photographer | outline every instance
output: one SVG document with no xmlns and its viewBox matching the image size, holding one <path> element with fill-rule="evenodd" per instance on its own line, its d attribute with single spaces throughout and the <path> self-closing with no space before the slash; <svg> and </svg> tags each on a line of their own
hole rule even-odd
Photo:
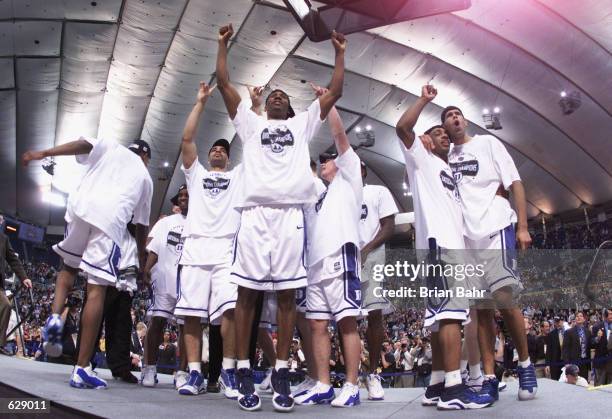
<svg viewBox="0 0 612 419">
<path fill-rule="evenodd" d="M 413 372 L 415 358 L 410 354 L 409 342 L 407 338 L 401 338 L 399 342 L 396 342 L 396 349 L 395 353 L 396 367 L 397 371 L 404 373 Z M 413 374 L 405 374 L 397 377 L 395 381 L 395 388 L 403 388 L 414 387 L 415 380 Z"/>
<path fill-rule="evenodd" d="M 383 342 L 383 344 L 381 353 L 382 371 L 383 374 L 390 374 L 395 373 L 395 367 L 396 363 L 392 344 L 387 340 Z M 393 377 L 388 375 L 383 376 L 382 384 L 383 388 L 387 388 L 391 386 L 393 382 Z"/>
<path fill-rule="evenodd" d="M 432 353 L 429 339 L 425 337 L 423 338 L 417 337 L 415 346 L 411 351 L 411 355 L 417 360 L 415 361 L 417 377 L 416 378 L 415 387 L 428 387 L 431 376 L 432 368 Z"/>
</svg>

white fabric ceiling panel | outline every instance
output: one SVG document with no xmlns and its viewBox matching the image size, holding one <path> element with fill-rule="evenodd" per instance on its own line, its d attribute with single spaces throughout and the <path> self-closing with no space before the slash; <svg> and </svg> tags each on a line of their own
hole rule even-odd
<svg viewBox="0 0 612 419">
<path fill-rule="evenodd" d="M 580 139 L 580 143 L 591 156 L 605 166 L 612 167 L 612 153 L 607 153 L 603 143 L 596 137 L 584 137 L 583 133 L 593 126 L 599 126 L 605 132 L 612 132 L 612 117 L 603 109 L 586 95 L 582 99 L 581 110 L 570 117 L 562 115 L 558 106 L 559 94 L 562 90 L 572 91 L 578 88 L 535 57 L 520 50 L 507 48 L 507 42 L 491 35 L 481 28 L 474 25 L 465 25 L 465 21 L 453 15 L 440 15 L 380 28 L 376 32 L 385 38 L 433 55 L 454 66 L 500 88 L 532 107 L 538 113 L 553 123 L 573 140 Z M 483 107 L 493 108 L 496 104 L 492 103 L 483 103 Z"/>
<path fill-rule="evenodd" d="M 114 24 L 81 23 L 73 22 L 66 22 L 65 27 L 63 53 L 63 57 L 69 57 L 83 61 L 107 61 L 112 56 L 114 43 L 117 33 L 118 25 Z"/>
<path fill-rule="evenodd" d="M 66 142 L 76 140 L 81 136 L 92 137 L 96 137 L 98 129 L 98 124 L 104 98 L 104 92 L 75 92 L 68 90 L 61 90 L 59 98 L 58 111 L 56 139 L 56 144 L 62 144 Z"/>
<path fill-rule="evenodd" d="M 169 69 L 200 75 L 204 80 L 208 81 L 215 70 L 217 46 L 217 41 L 194 36 L 181 32 L 177 32 L 169 51 L 166 59 L 165 66 Z"/>
<path fill-rule="evenodd" d="M 152 94 L 156 84 L 157 78 L 159 73 L 159 69 L 155 67 L 143 67 L 127 64 L 114 60 L 111 64 L 106 88 L 110 94 L 116 95 L 133 96 L 148 96 Z"/>
<path fill-rule="evenodd" d="M 73 20 L 84 20 L 107 21 L 116 22 L 119 16 L 121 5 L 123 0 L 100 0 L 96 1 L 78 0 L 63 0 L 65 11 L 65 18 Z"/>
<path fill-rule="evenodd" d="M 330 129 L 329 124 L 326 120 L 317 134 L 311 141 L 309 145 L 310 155 L 315 162 L 318 162 L 318 156 L 334 145 L 334 141 Z M 340 117 L 346 130 L 358 120 L 359 115 L 347 111 L 339 110 Z M 349 133 L 349 138 L 352 144 L 356 144 L 360 141 L 350 138 L 355 136 Z"/>
<path fill-rule="evenodd" d="M 131 141 L 140 137 L 143 120 L 143 116 L 149 104 L 150 99 L 141 97 L 127 96 L 118 96 L 107 92 L 104 97 L 103 107 L 98 132 L 98 138 L 112 138 L 122 143 L 127 144 Z"/>
<path fill-rule="evenodd" d="M 14 82 L 15 82 L 14 73 L 14 65 L 13 58 L 0 58 L 0 89 L 10 89 L 15 87 Z"/>
<path fill-rule="evenodd" d="M 612 2 L 599 0 L 582 0 L 579 2 L 572 0 L 537 0 L 541 3 L 544 4 L 558 13 L 578 27 L 599 43 L 612 54 Z"/>
<path fill-rule="evenodd" d="M 139 28 L 129 26 L 122 24 L 119 29 L 114 54 L 114 59 L 126 64 L 138 65 L 149 67 L 157 67 L 162 65 L 168 48 L 173 35 L 172 31 L 153 32 Z"/>
<path fill-rule="evenodd" d="M 62 27 L 62 23 L 54 21 L 18 21 L 14 23 L 14 55 L 21 55 L 50 56 L 60 56 L 60 46 Z"/>
<path fill-rule="evenodd" d="M 208 81 L 209 77 L 203 77 L 200 75 L 180 72 L 164 67 L 161 72 L 158 80 L 154 94 L 155 97 L 163 97 L 165 101 L 181 104 L 192 104 L 195 102 L 194 98 L 201 80 Z"/>
<path fill-rule="evenodd" d="M 16 211 L 16 167 L 17 163 L 16 148 L 16 113 L 15 90 L 8 91 L 0 91 L 0 177 L 2 180 L 0 183 L 0 195 L 2 198 L 0 205 L 0 211 L 7 212 L 13 215 Z"/>
<path fill-rule="evenodd" d="M 230 23 L 233 25 L 234 31 L 237 31 L 247 15 L 249 11 L 253 6 L 252 0 L 233 0 L 229 1 L 211 0 L 190 0 L 186 8 L 183 18 L 180 23 L 180 31 L 187 34 L 216 41 L 218 38 L 218 32 L 220 27 Z M 216 47 L 212 53 L 216 54 Z"/>
<path fill-rule="evenodd" d="M 559 71 L 591 95 L 610 112 L 612 112 L 612 79 L 610 75 L 611 56 L 609 52 L 599 47 L 581 32 L 561 19 L 536 1 L 526 0 L 513 1 L 512 7 L 506 7 L 497 0 L 472 0 L 472 7 L 456 14 L 488 30 L 493 34 L 500 36 L 538 57 Z M 591 9 L 593 14 L 602 12 L 601 5 Z M 582 8 L 582 2 L 572 2 L 576 9 Z M 500 14 L 500 7 L 504 12 Z M 597 0 L 598 5 L 603 3 Z"/>
<path fill-rule="evenodd" d="M 63 19 L 64 17 L 63 0 L 13 0 L 11 1 L 5 1 L 5 3 L 13 3 L 13 17 L 18 18 L 30 18 L 53 19 Z"/>
<path fill-rule="evenodd" d="M 177 26 L 187 0 L 166 0 L 162 1 L 156 0 L 127 0 L 122 19 L 122 23 L 128 26 L 136 27 L 146 29 L 147 31 L 154 32 L 173 31 Z"/>
<path fill-rule="evenodd" d="M 60 58 L 17 58 L 17 87 L 21 89 L 39 91 L 51 91 L 55 90 L 59 87 L 60 77 L 60 67 L 61 65 Z"/>
<path fill-rule="evenodd" d="M 74 60 L 64 57 L 62 65 L 61 88 L 67 90 L 75 92 L 103 92 L 105 88 L 110 66 L 110 61 L 84 61 Z"/>
<path fill-rule="evenodd" d="M 15 28 L 13 21 L 2 21 L 0 24 L 0 56 L 14 55 L 14 36 L 13 36 Z M 2 16 L 2 10 L 0 10 L 0 16 Z M 0 2 L 0 6 L 4 3 Z"/>
</svg>

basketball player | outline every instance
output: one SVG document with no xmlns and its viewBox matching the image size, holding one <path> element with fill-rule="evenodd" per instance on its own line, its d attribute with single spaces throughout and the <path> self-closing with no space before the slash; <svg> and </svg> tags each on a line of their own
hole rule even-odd
<svg viewBox="0 0 612 419">
<path fill-rule="evenodd" d="M 374 288 L 382 284 L 371 279 L 371 275 L 375 265 L 385 265 L 385 243 L 392 237 L 395 224 L 394 216 L 398 213 L 398 209 L 388 188 L 378 185 L 365 184 L 367 169 L 365 164 L 361 161 L 361 176 L 364 183 L 363 194 L 363 201 L 361 209 L 361 221 L 359 225 L 362 271 L 361 277 L 362 305 L 362 314 L 367 314 L 368 322 L 366 337 L 369 348 L 382 348 L 384 336 L 383 315 L 392 312 L 391 304 L 386 298 L 374 296 Z M 366 385 L 368 389 L 368 399 L 373 400 L 384 400 L 384 393 L 380 377 L 376 372 L 381 359 L 381 350 L 369 350 L 370 371 L 366 379 Z"/>
<path fill-rule="evenodd" d="M 52 315 L 47 321 L 44 328 L 45 339 L 61 352 L 60 338 L 63 325 L 59 316 L 67 293 L 72 287 L 79 268 L 88 274 L 87 301 L 83 308 L 81 320 L 81 339 L 77 363 L 72 374 L 70 385 L 79 388 L 107 388 L 107 383 L 92 372 L 89 362 L 92 357 L 102 317 L 107 286 L 115 286 L 119 272 L 118 268 L 121 256 L 120 244 L 130 218 L 136 226 L 136 238 L 140 267 L 144 266 L 146 238 L 150 214 L 153 184 L 146 167 L 150 161 L 151 149 L 145 141 L 137 140 L 129 146 L 129 150 L 111 139 L 82 138 L 44 151 L 29 151 L 23 154 L 23 164 L 27 166 L 30 161 L 59 155 L 75 156 L 80 164 L 86 165 L 87 169 L 77 190 L 70 195 L 65 216 L 67 225 L 65 239 L 52 249 L 62 257 L 64 266 L 58 275 Z"/>
<path fill-rule="evenodd" d="M 441 120 L 453 143 L 453 147 L 449 155 L 449 163 L 459 190 L 464 219 L 466 248 L 478 250 L 479 263 L 487 263 L 485 285 L 499 309 L 518 351 L 519 400 L 529 400 L 534 398 L 537 391 L 537 383 L 534 366 L 529 357 L 523 317 L 513 298 L 523 288 L 516 268 L 516 241 L 521 249 L 527 249 L 532 242 L 527 227 L 527 216 L 525 191 L 514 162 L 501 142 L 491 135 L 479 135 L 472 137 L 466 133 L 467 123 L 460 109 L 450 105 L 442 111 Z M 494 374 L 494 347 L 495 337 L 494 308 L 488 307 L 478 309 L 478 337 L 485 378 L 481 388 L 498 399 L 499 383 Z M 516 214 L 505 195 L 509 188 L 512 193 Z M 500 187 L 505 191 L 501 194 L 497 193 Z"/>
<path fill-rule="evenodd" d="M 170 201 L 181 209 L 181 214 L 173 214 L 163 218 L 156 223 L 149 233 L 148 256 L 144 271 L 145 277 L 145 283 L 150 289 L 152 302 L 147 311 L 148 323 L 144 346 L 144 362 L 141 382 L 144 387 L 154 387 L 156 383 L 156 370 L 159 348 L 162 341 L 166 321 L 174 318 L 174 310 L 176 305 L 177 273 L 178 263 L 183 245 L 181 236 L 188 211 L 188 205 L 189 197 L 186 185 L 182 185 L 177 194 Z M 178 339 L 184 339 L 181 332 Z"/>
<path fill-rule="evenodd" d="M 235 382 L 234 308 L 236 301 L 236 287 L 230 280 L 230 271 L 232 243 L 240 222 L 240 213 L 234 209 L 242 172 L 242 165 L 228 171 L 230 148 L 229 142 L 224 139 L 217 140 L 209 150 L 208 159 L 210 170 L 206 170 L 199 160 L 195 140 L 195 136 L 205 104 L 215 88 L 201 81 L 196 102 L 186 122 L 181 147 L 183 164 L 181 168 L 185 174 L 189 195 L 189 208 L 182 235 L 185 240 L 179 264 L 178 285 L 179 292 L 174 315 L 185 317 L 184 331 L 190 378 L 178 391 L 181 395 L 195 395 L 205 392 L 204 378 L 201 372 L 201 349 L 202 332 L 199 319 L 207 316 L 210 324 L 221 324 L 223 355 L 220 385 L 226 397 L 235 399 L 238 393 Z"/>
<path fill-rule="evenodd" d="M 336 53 L 336 64 L 328 93 L 315 100 L 306 111 L 294 117 L 288 96 L 283 90 L 273 90 L 265 101 L 266 118 L 251 111 L 230 82 L 227 67 L 227 44 L 233 33 L 232 25 L 220 28 L 216 71 L 218 87 L 222 95 L 229 115 L 243 144 L 244 187 L 242 198 L 236 205 L 242 209 L 241 226 L 236 238 L 232 271 L 233 280 L 239 287 L 236 309 L 236 326 L 238 362 L 239 404 L 242 409 L 252 411 L 262 406 L 254 386 L 251 366 L 247 356 L 255 308 L 252 303 L 257 297 L 259 291 L 272 291 L 277 293 L 278 311 L 277 315 L 278 329 L 277 358 L 271 381 L 274 392 L 272 400 L 274 408 L 279 411 L 290 411 L 295 407 L 289 384 L 288 356 L 295 323 L 295 290 L 306 285 L 304 218 L 302 204 L 316 201 L 315 185 L 309 170 L 308 144 L 320 127 L 336 100 L 342 95 L 345 41 L 341 34 L 333 33 L 332 40 Z"/>
<path fill-rule="evenodd" d="M 415 139 L 414 127 L 421 112 L 428 103 L 435 98 L 437 92 L 433 86 L 427 85 L 422 88 L 420 99 L 401 116 L 396 128 L 406 164 L 406 169 L 412 192 L 415 218 L 415 242 L 417 251 L 426 250 L 435 257 L 427 262 L 443 263 L 458 263 L 449 251 L 465 248 L 463 236 L 463 219 L 457 190 L 447 160 L 450 144 L 447 134 L 442 126 L 433 126 L 425 133 L 433 144 L 433 151 L 426 150 L 421 140 Z M 461 409 L 476 409 L 490 406 L 494 400 L 490 395 L 479 395 L 462 382 L 460 371 L 461 343 L 461 324 L 468 322 L 468 305 L 454 296 L 442 301 L 426 298 L 425 326 L 432 330 L 432 350 L 433 360 L 431 380 L 422 401 L 422 405 L 437 406 L 439 410 Z M 454 278 L 444 276 L 440 278 L 426 277 L 428 288 L 434 283 L 453 292 Z"/>
</svg>

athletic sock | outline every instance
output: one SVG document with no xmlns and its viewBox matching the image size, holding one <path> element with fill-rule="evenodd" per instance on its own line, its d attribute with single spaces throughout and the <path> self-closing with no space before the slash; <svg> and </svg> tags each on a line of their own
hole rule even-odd
<svg viewBox="0 0 612 419">
<path fill-rule="evenodd" d="M 223 369 L 226 370 L 233 369 L 235 366 L 236 360 L 232 358 L 223 357 L 222 366 Z"/>
<path fill-rule="evenodd" d="M 237 369 L 250 369 L 250 360 L 248 359 L 244 360 L 238 360 L 237 363 Z"/>
<path fill-rule="evenodd" d="M 451 387 L 462 383 L 461 374 L 460 370 L 456 370 L 454 371 L 446 372 L 444 375 L 445 388 Z"/>
<path fill-rule="evenodd" d="M 319 381 L 317 381 L 316 386 L 318 386 L 319 390 L 323 393 L 328 392 L 331 387 L 331 385 L 329 384 L 325 384 Z"/>
<path fill-rule="evenodd" d="M 468 361 L 466 360 L 461 360 L 460 363 L 460 371 L 467 371 Z"/>
<path fill-rule="evenodd" d="M 473 365 L 469 365 L 469 377 L 472 379 L 476 379 L 482 376 L 481 367 L 480 368 L 480 363 Z"/>
<path fill-rule="evenodd" d="M 445 381 L 445 374 L 443 370 L 433 370 L 431 374 L 430 383 L 429 385 L 431 386 Z"/>
<path fill-rule="evenodd" d="M 193 371 L 198 371 L 201 375 L 201 363 L 199 362 L 188 362 L 188 368 L 190 372 Z"/>
<path fill-rule="evenodd" d="M 526 368 L 530 366 L 531 364 L 530 358 L 529 357 L 524 361 L 518 361 L 518 366 L 520 366 L 522 368 Z"/>
<path fill-rule="evenodd" d="M 288 368 L 288 360 L 281 360 L 277 359 L 276 362 L 275 366 L 275 370 L 277 371 L 282 368 Z"/>
</svg>

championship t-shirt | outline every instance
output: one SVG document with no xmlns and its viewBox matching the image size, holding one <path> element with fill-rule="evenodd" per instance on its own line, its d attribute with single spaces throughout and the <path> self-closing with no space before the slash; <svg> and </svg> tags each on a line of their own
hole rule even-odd
<svg viewBox="0 0 612 419">
<path fill-rule="evenodd" d="M 183 246 L 184 238 L 181 237 L 186 219 L 182 214 L 174 214 L 163 218 L 154 225 L 149 234 L 150 241 L 146 250 L 153 252 L 158 256 L 158 261 L 151 270 L 152 282 L 157 293 L 176 295 L 176 283 L 178 264 L 181 254 Z"/>
<path fill-rule="evenodd" d="M 359 231 L 360 239 L 360 247 L 361 249 L 373 240 L 380 230 L 380 219 L 396 214 L 399 212 L 391 193 L 388 188 L 380 185 L 365 185 L 363 188 L 363 200 L 361 210 L 361 218 Z"/>
</svg>

